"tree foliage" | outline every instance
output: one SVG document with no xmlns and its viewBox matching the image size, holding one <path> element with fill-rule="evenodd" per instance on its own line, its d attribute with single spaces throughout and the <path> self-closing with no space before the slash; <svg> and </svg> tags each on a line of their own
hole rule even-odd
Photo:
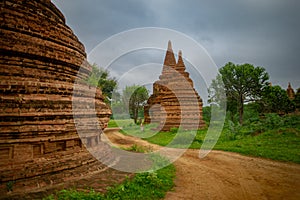
<svg viewBox="0 0 300 200">
<path fill-rule="evenodd" d="M 143 109 L 149 96 L 148 90 L 143 86 L 134 85 L 132 86 L 126 86 L 126 87 L 123 91 L 123 97 L 122 95 L 123 101 L 124 103 L 128 105 L 127 107 L 131 118 L 134 119 L 134 122 L 137 123 L 138 117 L 143 117 Z"/>
<path fill-rule="evenodd" d="M 300 109 L 300 88 L 298 88 L 296 93 L 295 96 L 294 100 L 293 100 L 297 109 Z"/>
<path fill-rule="evenodd" d="M 263 96 L 260 102 L 261 106 L 261 111 L 264 112 L 270 112 L 282 114 L 291 112 L 295 110 L 295 105 L 293 101 L 289 99 L 289 98 L 286 91 L 279 86 L 267 86 L 263 91 Z"/>
<path fill-rule="evenodd" d="M 88 84 L 93 86 L 98 87 L 102 90 L 102 92 L 105 97 L 107 102 L 110 102 L 114 91 L 117 87 L 117 82 L 115 78 L 110 77 L 110 75 L 108 71 L 100 67 L 99 67 L 95 64 L 93 64 L 92 67 L 92 72 L 88 78 L 87 81 Z"/>
<path fill-rule="evenodd" d="M 100 77 L 100 78 L 98 82 L 98 87 L 101 88 L 103 94 L 110 99 L 112 98 L 112 95 L 114 90 L 117 86 L 117 81 L 113 78 L 109 78 L 108 75 L 109 75 L 107 71 L 104 71 Z"/>
<path fill-rule="evenodd" d="M 263 90 L 268 84 L 269 75 L 268 74 L 263 67 L 255 67 L 251 64 L 247 64 L 237 65 L 230 62 L 223 67 L 219 71 L 220 73 L 212 83 L 209 89 L 210 98 L 210 102 L 215 102 L 222 103 L 225 99 L 227 102 L 229 111 L 234 112 L 238 111 L 239 115 L 239 121 L 241 125 L 243 121 L 244 103 L 254 101 L 260 99 L 262 95 Z M 219 92 L 223 88 L 225 89 L 226 97 L 218 96 Z"/>
</svg>

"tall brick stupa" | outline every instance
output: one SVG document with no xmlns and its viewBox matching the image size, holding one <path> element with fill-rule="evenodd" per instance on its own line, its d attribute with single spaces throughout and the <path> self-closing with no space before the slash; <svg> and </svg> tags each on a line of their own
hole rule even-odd
<svg viewBox="0 0 300 200">
<path fill-rule="evenodd" d="M 50 0 L 23 1 L 19 0 L 6 0 L 0 2 L 1 11 L 0 17 L 0 106 L 0 199 L 6 195 L 23 194 L 32 190 L 39 190 L 64 183 L 94 172 L 103 170 L 107 167 L 101 164 L 87 151 L 86 146 L 101 148 L 100 133 L 106 127 L 112 112 L 105 103 L 101 90 L 97 89 L 92 90 L 84 81 L 91 71 L 91 66 L 85 61 L 86 55 L 84 47 L 65 22 L 65 18 Z M 84 137 L 80 138 L 74 121 L 72 103 L 74 99 L 73 92 L 76 78 L 80 81 L 77 85 L 78 92 L 75 96 L 81 103 L 76 109 L 83 114 L 87 109 L 84 102 L 93 102 L 96 108 L 96 112 L 80 116 Z M 95 130 L 88 122 L 95 120 L 99 122 L 99 130 Z M 9 195 L 8 199 L 13 198 Z"/>
<path fill-rule="evenodd" d="M 205 125 L 202 119 L 202 99 L 194 88 L 192 79 L 189 76 L 182 58 L 182 52 L 179 50 L 177 63 L 173 52 L 171 41 L 168 41 L 168 48 L 165 56 L 162 73 L 159 77 L 159 80 L 153 84 L 153 93 L 148 100 L 146 105 L 144 108 L 144 124 L 157 123 L 158 125 L 157 129 L 161 131 L 168 131 L 172 128 L 180 128 L 184 130 L 195 130 Z"/>
</svg>

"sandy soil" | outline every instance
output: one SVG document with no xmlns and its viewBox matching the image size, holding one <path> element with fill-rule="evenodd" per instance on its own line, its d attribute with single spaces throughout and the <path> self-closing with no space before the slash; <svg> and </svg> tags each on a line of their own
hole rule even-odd
<svg viewBox="0 0 300 200">
<path fill-rule="evenodd" d="M 198 156 L 199 150 L 188 150 L 175 162 L 176 172 L 175 187 L 173 191 L 168 192 L 165 199 L 169 200 L 184 199 L 262 199 L 300 199 L 300 165 L 291 163 L 287 163 L 258 158 L 243 156 L 236 153 L 217 151 L 212 151 L 208 156 L 200 160 Z M 111 142 L 119 146 L 128 147 L 134 144 L 141 145 L 154 149 L 160 148 L 159 146 L 151 144 L 138 138 L 122 135 L 115 129 L 109 129 L 105 133 Z"/>
</svg>

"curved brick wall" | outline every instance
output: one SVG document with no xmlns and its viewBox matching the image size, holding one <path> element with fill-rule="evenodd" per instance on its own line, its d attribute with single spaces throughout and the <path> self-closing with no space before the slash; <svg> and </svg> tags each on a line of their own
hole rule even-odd
<svg viewBox="0 0 300 200">
<path fill-rule="evenodd" d="M 0 123 L 0 195 L 7 190 L 6 182 L 14 181 L 14 191 L 35 187 L 41 187 L 48 184 L 65 181 L 69 177 L 79 175 L 73 171 L 78 168 L 83 174 L 91 170 L 105 169 L 86 150 L 77 134 L 72 113 L 72 103 L 73 87 L 76 76 L 82 80 L 87 77 L 90 72 L 91 68 L 85 61 L 86 56 L 84 48 L 72 31 L 65 23 L 65 19 L 59 10 L 48 0 L 23 1 L 19 0 L 5 0 L 0 2 L 1 10 L 0 19 L 1 23 L 0 28 Z M 100 123 L 102 130 L 106 127 L 111 113 L 110 109 L 105 105 L 101 91 L 97 90 L 96 95 L 90 87 L 84 84 L 79 84 L 79 100 L 85 102 L 92 102 L 95 98 L 95 103 L 97 110 L 97 119 Z M 91 126 L 85 126 L 84 130 L 87 136 L 85 139 L 89 145 L 100 146 L 100 133 Z M 92 121 L 93 115 L 83 115 L 82 121 Z M 83 106 L 76 109 L 86 110 Z M 81 65 L 81 73 L 77 74 Z"/>
</svg>

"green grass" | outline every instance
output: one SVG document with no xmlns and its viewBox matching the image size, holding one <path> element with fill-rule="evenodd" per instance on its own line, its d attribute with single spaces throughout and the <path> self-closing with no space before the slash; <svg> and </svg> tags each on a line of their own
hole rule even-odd
<svg viewBox="0 0 300 200">
<path fill-rule="evenodd" d="M 267 131 L 255 136 L 250 135 L 239 137 L 238 139 L 228 140 L 224 135 L 224 131 L 222 134 L 214 148 L 216 150 L 221 150 L 235 152 L 240 153 L 246 155 L 268 158 L 276 160 L 285 161 L 289 161 L 293 162 L 300 163 L 300 141 L 299 132 L 295 129 L 290 129 L 290 132 L 283 132 L 282 134 L 280 130 Z M 147 141 L 164 146 L 170 142 L 174 136 L 170 131 L 165 133 L 159 133 L 151 138 L 147 139 Z M 194 140 L 189 148 L 194 149 L 200 149 L 204 139 L 205 135 L 205 130 L 200 130 L 197 134 Z"/>
<path fill-rule="evenodd" d="M 275 130 L 267 131 L 257 136 L 251 136 L 251 135 L 243 137 L 239 139 L 233 140 L 228 141 L 223 138 L 220 139 L 214 148 L 214 149 L 228 151 L 237 152 L 246 155 L 268 158 L 275 160 L 285 161 L 289 161 L 297 163 L 300 163 L 300 149 L 299 151 L 300 143 L 299 132 L 294 129 L 289 129 L 293 132 L 282 132 L 279 130 Z"/>
<path fill-rule="evenodd" d="M 160 165 L 164 165 L 167 160 L 157 155 L 152 158 L 158 161 L 157 168 L 158 170 L 150 172 L 146 172 L 137 174 L 131 179 L 127 179 L 122 183 L 113 187 L 108 188 L 108 192 L 104 194 L 98 193 L 92 190 L 89 193 L 85 192 L 73 190 L 60 190 L 57 194 L 48 196 L 45 200 L 51 200 L 55 199 L 62 200 L 106 200 L 117 199 L 121 200 L 125 199 L 146 200 L 152 200 L 161 199 L 165 197 L 166 192 L 172 189 L 174 185 L 173 181 L 175 177 L 175 168 L 173 164 L 171 164 L 163 168 L 159 169 Z M 131 150 L 136 151 L 136 149 L 134 148 Z"/>
<path fill-rule="evenodd" d="M 289 115 L 281 117 L 275 114 L 267 114 L 264 119 L 252 119 L 248 121 L 242 126 L 237 125 L 229 121 L 227 121 L 219 139 L 214 148 L 216 150 L 221 150 L 235 152 L 247 155 L 260 157 L 283 161 L 289 161 L 297 163 L 300 163 L 300 115 Z M 146 129 L 142 134 L 138 128 L 128 128 L 131 126 L 124 126 L 127 127 L 123 133 L 138 136 L 152 143 L 164 146 L 168 145 L 174 138 L 177 132 L 173 130 L 169 132 L 160 132 L 156 133 L 150 129 Z M 189 148 L 196 149 L 200 149 L 205 137 L 208 128 L 197 130 L 197 134 Z M 180 148 L 188 136 L 188 132 L 181 132 L 177 142 L 173 140 L 172 146 Z M 144 137 L 148 135 L 150 137 Z"/>
<path fill-rule="evenodd" d="M 111 128 L 118 127 L 122 128 L 126 126 L 132 126 L 134 125 L 134 121 L 131 119 L 118 120 L 110 119 L 109 124 L 108 122 L 108 127 Z"/>
<path fill-rule="evenodd" d="M 174 165 L 168 165 L 168 166 L 158 170 L 155 172 L 151 172 L 141 173 L 136 175 L 133 180 L 127 180 L 119 186 L 112 188 L 110 188 L 108 192 L 105 196 L 106 199 L 139 199 L 144 200 L 148 199 L 150 200 L 155 199 L 159 199 L 164 198 L 166 192 L 170 190 L 174 185 L 173 179 L 175 178 L 175 169 Z"/>
<path fill-rule="evenodd" d="M 115 120 L 111 119 L 108 124 L 109 129 L 110 128 L 115 127 L 119 127 L 123 130 L 119 131 L 125 135 L 130 135 L 141 138 L 148 138 L 152 136 L 157 132 L 153 130 L 153 129 L 157 127 L 157 124 L 147 124 L 143 125 L 144 129 L 142 132 L 140 125 L 135 124 L 133 120 L 131 119 L 119 120 Z"/>
<path fill-rule="evenodd" d="M 158 132 L 157 134 L 153 136 L 146 139 L 144 139 L 151 143 L 157 144 L 161 146 L 165 146 L 169 144 L 173 139 L 175 135 L 174 133 L 170 132 Z"/>
</svg>

